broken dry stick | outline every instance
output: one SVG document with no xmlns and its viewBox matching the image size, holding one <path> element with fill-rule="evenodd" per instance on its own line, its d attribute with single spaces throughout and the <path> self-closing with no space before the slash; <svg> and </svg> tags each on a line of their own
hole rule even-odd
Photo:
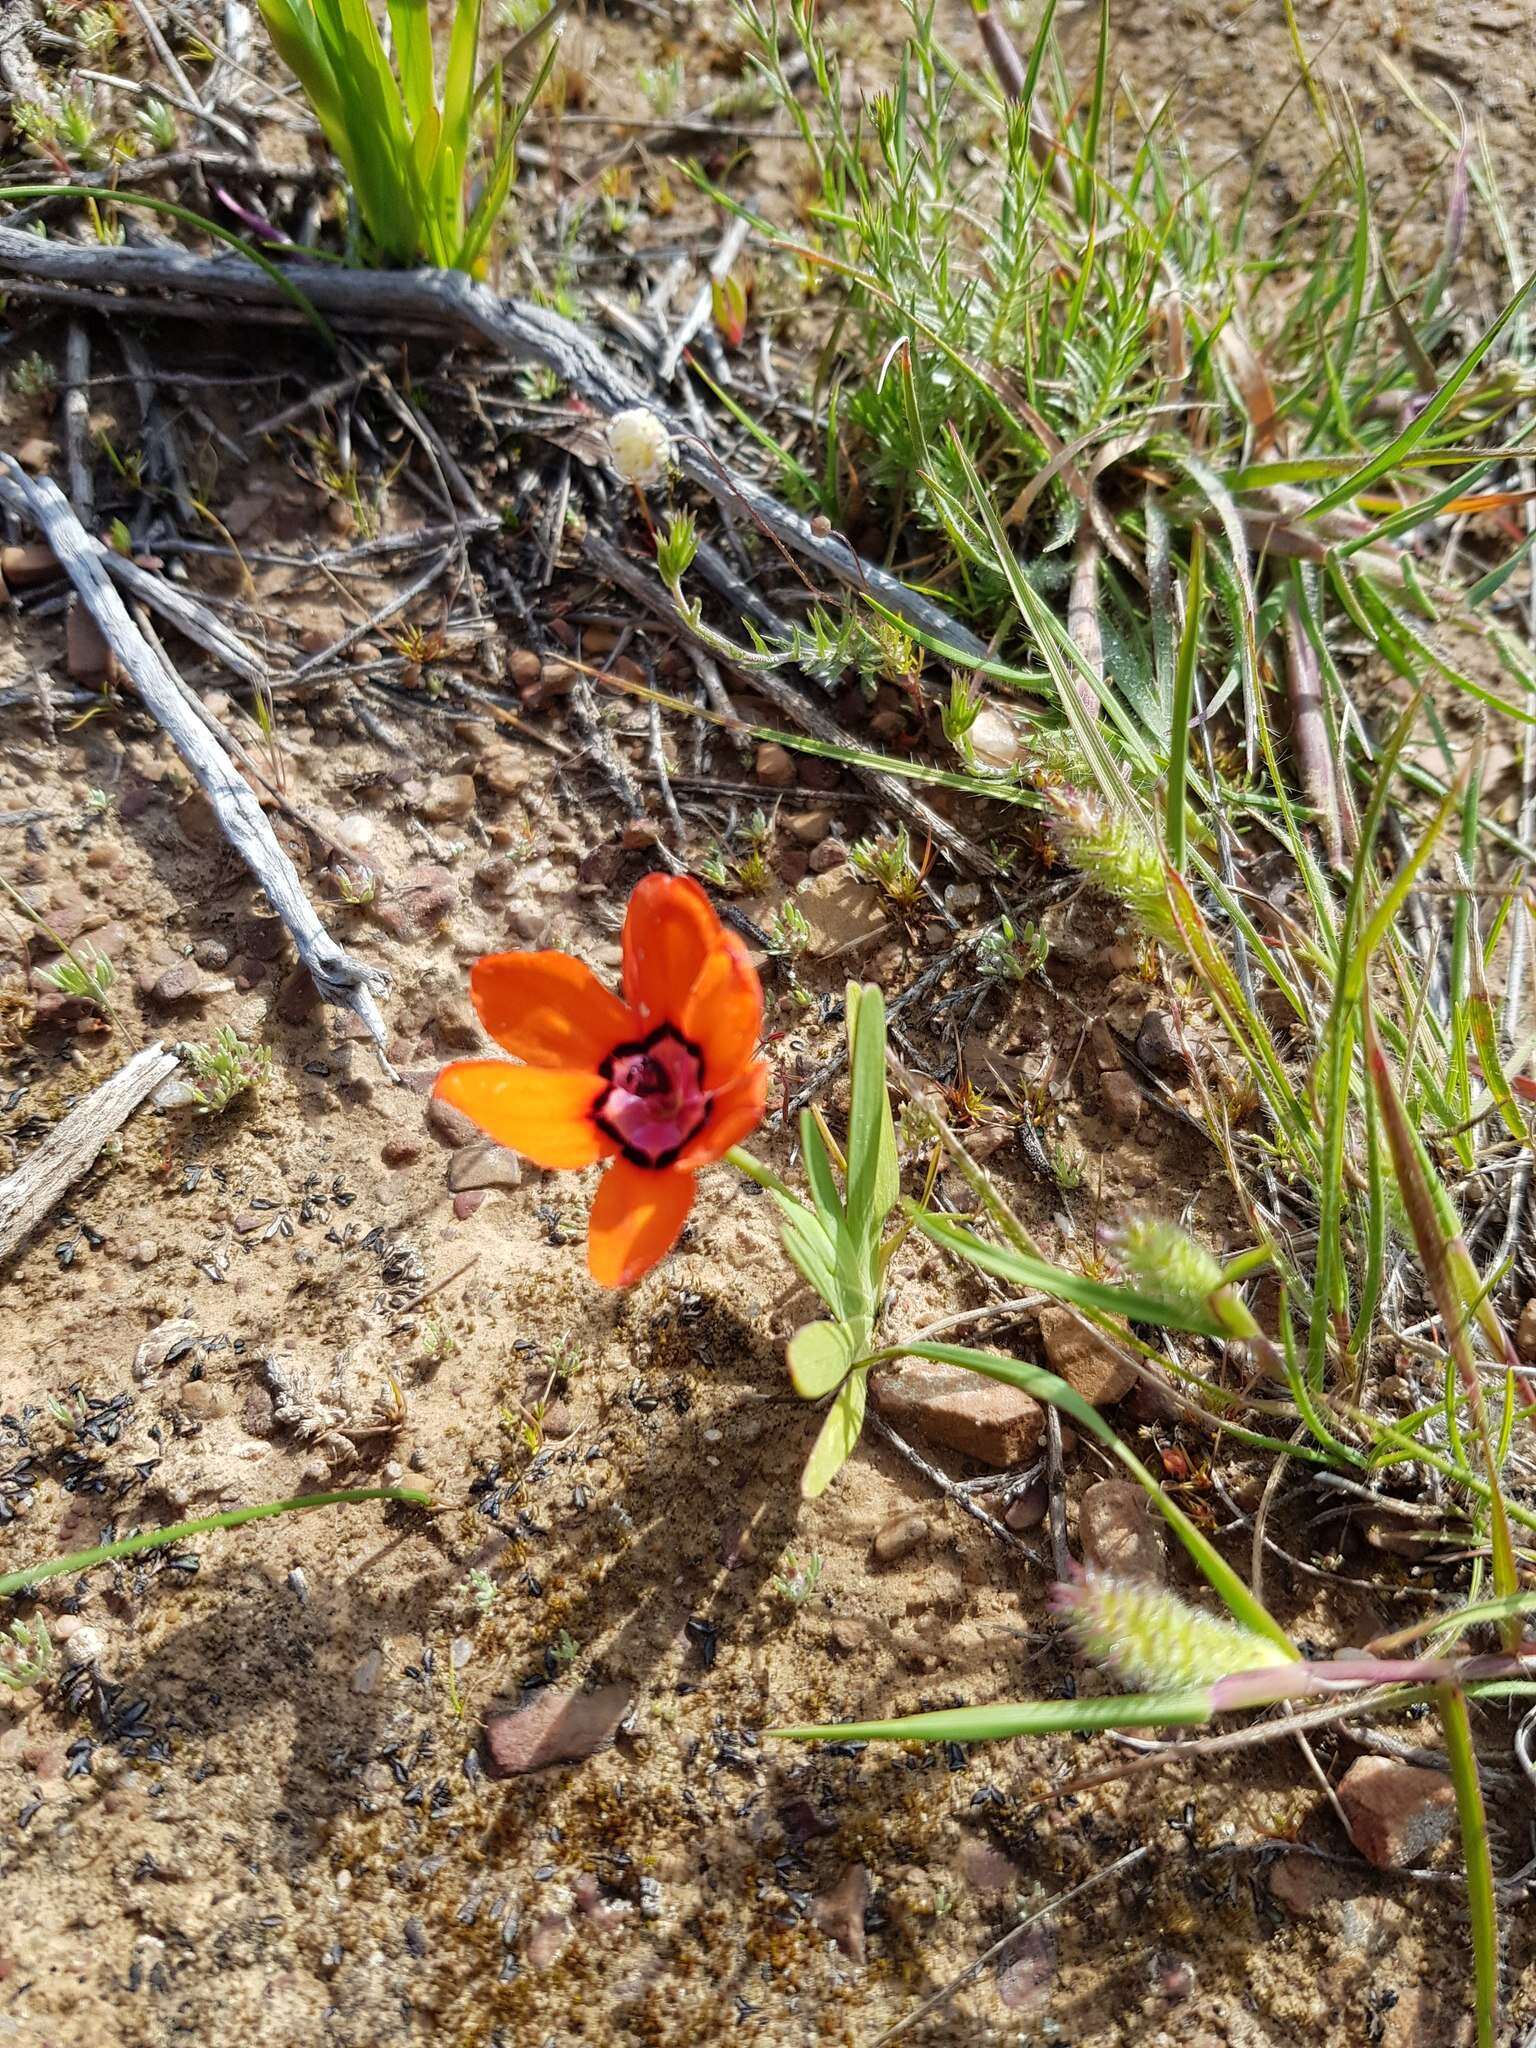
<svg viewBox="0 0 1536 2048">
<path fill-rule="evenodd" d="M 743 508 L 755 522 L 823 574 L 874 600 L 969 665 L 987 660 L 988 647 L 947 610 L 746 478 L 729 470 L 675 415 L 666 412 L 609 362 L 589 336 L 557 313 L 527 301 L 498 298 L 490 289 L 459 272 L 432 270 L 391 273 L 308 266 L 302 272 L 303 291 L 313 307 L 339 328 L 373 334 L 422 331 L 475 339 L 513 361 L 541 364 L 604 417 L 639 406 L 658 411 L 674 441 L 681 473 L 731 510 Z M 243 260 L 201 257 L 185 250 L 74 243 L 0 225 L 0 272 L 22 280 L 52 280 L 97 292 L 104 286 L 170 293 L 182 292 L 237 305 L 274 307 L 277 322 L 288 310 L 284 283 Z M 156 307 L 167 317 L 199 317 L 203 307 L 168 296 Z"/>
<path fill-rule="evenodd" d="M 202 788 L 223 833 L 248 866 L 289 933 L 322 998 L 357 1015 L 374 1040 L 384 1065 L 385 1030 L 373 992 L 383 986 L 385 977 L 353 960 L 329 934 L 305 894 L 293 865 L 280 846 L 254 794 L 203 724 L 177 675 L 135 625 L 103 567 L 98 551 L 55 484 L 48 478 L 30 479 L 9 455 L 0 455 L 0 477 L 11 484 L 10 499 L 22 501 L 137 691 L 142 703 L 172 740 Z"/>
<path fill-rule="evenodd" d="M 137 1053 L 79 1104 L 10 1175 L 0 1182 L 0 1262 L 8 1258 L 25 1241 L 75 1183 L 93 1166 L 105 1143 L 178 1064 L 176 1055 L 157 1042 Z"/>
</svg>

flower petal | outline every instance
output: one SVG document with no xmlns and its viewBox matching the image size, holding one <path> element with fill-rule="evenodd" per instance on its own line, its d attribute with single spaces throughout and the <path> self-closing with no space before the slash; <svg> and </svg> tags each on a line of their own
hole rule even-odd
<svg viewBox="0 0 1536 2048">
<path fill-rule="evenodd" d="M 641 879 L 631 895 L 622 937 L 623 983 L 626 1001 L 648 1030 L 662 1021 L 680 1023 L 680 1009 L 711 957 L 723 949 L 725 934 L 703 889 L 690 877 L 653 874 Z"/>
<path fill-rule="evenodd" d="M 769 1067 L 759 1060 L 711 1099 L 707 1121 L 696 1137 L 683 1148 L 676 1163 L 677 1170 L 693 1170 L 717 1161 L 732 1146 L 750 1134 L 762 1120 L 765 1113 L 769 1080 Z"/>
<path fill-rule="evenodd" d="M 516 1057 L 545 1068 L 584 1068 L 595 1072 L 613 1047 L 633 1035 L 633 1022 L 624 1006 L 579 959 L 559 951 L 527 951 L 488 955 L 476 960 L 471 973 L 471 995 L 482 1024 L 493 1039 Z"/>
<path fill-rule="evenodd" d="M 760 980 L 738 936 L 721 930 L 719 949 L 708 958 L 680 1006 L 676 1022 L 685 1039 L 698 1047 L 703 1057 L 705 1087 L 721 1090 L 747 1066 L 762 1029 L 763 997 Z"/>
<path fill-rule="evenodd" d="M 674 1168 L 661 1170 L 640 1167 L 621 1157 L 603 1175 L 591 1212 L 588 1243 L 588 1266 L 593 1279 L 605 1287 L 626 1287 L 635 1283 L 671 1250 L 683 1228 L 693 1202 L 695 1174 Z"/>
<path fill-rule="evenodd" d="M 611 1156 L 617 1147 L 595 1124 L 592 1113 L 607 1086 L 599 1074 L 489 1060 L 465 1060 L 447 1065 L 438 1076 L 432 1093 L 464 1113 L 491 1138 L 547 1169 L 577 1169 Z"/>
</svg>

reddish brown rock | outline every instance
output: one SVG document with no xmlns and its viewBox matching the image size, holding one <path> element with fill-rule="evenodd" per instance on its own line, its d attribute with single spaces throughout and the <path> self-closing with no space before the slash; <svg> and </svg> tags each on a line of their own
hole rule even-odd
<svg viewBox="0 0 1536 2048">
<path fill-rule="evenodd" d="M 71 678 L 90 686 L 114 682 L 120 672 L 117 659 L 91 612 L 77 600 L 72 600 L 66 613 L 66 667 Z"/>
<path fill-rule="evenodd" d="M 1079 1504 L 1078 1536 L 1086 1563 L 1096 1570 L 1119 1577 L 1133 1577 L 1161 1583 L 1166 1575 L 1166 1561 L 1161 1526 L 1148 1498 L 1140 1486 L 1132 1481 L 1107 1480 L 1091 1485 Z"/>
<path fill-rule="evenodd" d="M 1383 1757 L 1363 1756 L 1349 1767 L 1337 1788 L 1356 1848 L 1378 1869 L 1397 1869 L 1417 1863 L 1448 1834 L 1456 1819 L 1455 1792 L 1449 1775 Z"/>
<path fill-rule="evenodd" d="M 50 548 L 43 542 L 0 548 L 0 574 L 9 590 L 26 589 L 55 580 L 61 573 L 58 563 Z"/>
<path fill-rule="evenodd" d="M 581 1761 L 611 1742 L 631 1705 L 630 1693 L 621 1685 L 608 1685 L 583 1694 L 549 1686 L 536 1692 L 527 1703 L 511 1711 L 491 1714 L 486 1723 L 486 1747 L 491 1776 L 502 1777 L 525 1774 L 561 1764 Z"/>
<path fill-rule="evenodd" d="M 930 1532 L 930 1523 L 921 1514 L 909 1513 L 897 1516 L 883 1526 L 874 1537 L 872 1548 L 877 1561 L 888 1564 L 900 1561 L 925 1543 Z"/>
<path fill-rule="evenodd" d="M 794 760 L 786 748 L 774 742 L 766 742 L 758 746 L 755 757 L 755 774 L 758 782 L 771 787 L 789 787 L 796 780 Z"/>
<path fill-rule="evenodd" d="M 1044 1411 L 1030 1396 L 965 1368 L 923 1361 L 910 1361 L 876 1372 L 871 1378 L 877 1408 L 896 1429 L 912 1429 L 926 1438 L 998 1469 L 1027 1461 L 1039 1443 L 1044 1427 Z"/>
<path fill-rule="evenodd" d="M 1122 1399 L 1138 1381 L 1136 1371 L 1104 1337 L 1065 1306 L 1054 1305 L 1041 1310 L 1039 1324 L 1048 1366 L 1095 1408 Z"/>
<path fill-rule="evenodd" d="M 862 1965 L 866 1959 L 865 1915 L 871 1896 L 870 1873 L 861 1862 L 849 1866 L 832 1889 L 813 1900 L 810 1909 L 811 1922 L 855 1964 Z"/>
<path fill-rule="evenodd" d="M 1105 1115 L 1119 1129 L 1128 1133 L 1134 1131 L 1140 1123 L 1143 1106 L 1142 1092 L 1133 1077 L 1123 1070 L 1116 1069 L 1104 1072 L 1100 1081 L 1101 1099 Z"/>
<path fill-rule="evenodd" d="M 444 1144 L 456 1149 L 479 1142 L 483 1134 L 467 1115 L 449 1103 L 435 1096 L 429 1096 L 426 1106 L 426 1122 L 435 1137 Z"/>
<path fill-rule="evenodd" d="M 430 822 L 448 822 L 463 819 L 473 811 L 477 799 L 473 776 L 461 773 L 435 777 L 428 785 L 421 804 L 421 815 Z"/>
</svg>

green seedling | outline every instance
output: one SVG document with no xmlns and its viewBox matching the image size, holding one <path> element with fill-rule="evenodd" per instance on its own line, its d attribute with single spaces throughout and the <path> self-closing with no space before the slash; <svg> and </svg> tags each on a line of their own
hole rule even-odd
<svg viewBox="0 0 1536 2048">
<path fill-rule="evenodd" d="M 271 1050 L 263 1046 L 248 1045 L 229 1026 L 223 1026 L 210 1044 L 189 1043 L 180 1048 L 181 1056 L 199 1083 L 197 1106 L 200 1113 L 219 1116 L 245 1093 L 261 1091 L 270 1080 L 272 1068 Z"/>
<path fill-rule="evenodd" d="M 111 960 L 87 947 L 66 956 L 49 968 L 40 970 L 44 979 L 57 991 L 71 997 L 90 1001 L 105 1009 L 108 995 L 118 978 L 117 969 Z"/>
<path fill-rule="evenodd" d="M 804 1202 L 778 1186 L 770 1190 L 780 1210 L 783 1244 L 792 1264 L 829 1310 L 831 1320 L 808 1324 L 795 1333 L 787 1349 L 791 1382 L 803 1399 L 832 1400 L 802 1477 L 802 1495 L 811 1499 L 825 1490 L 857 1444 L 865 1415 L 869 1355 L 884 1307 L 886 1270 L 900 1235 L 886 1238 L 886 1226 L 900 1194 L 894 1123 L 885 1078 L 885 1010 L 879 989 L 850 983 L 845 997 L 851 1085 L 846 1157 L 837 1154 L 824 1124 L 808 1110 L 799 1125 L 810 1200 Z M 839 1188 L 833 1157 L 844 1178 Z"/>
<path fill-rule="evenodd" d="M 802 1560 L 793 1551 L 786 1551 L 782 1560 L 783 1568 L 772 1580 L 773 1590 L 792 1607 L 802 1606 L 810 1599 L 819 1586 L 824 1568 L 824 1561 L 820 1553 L 814 1553 Z"/>
<path fill-rule="evenodd" d="M 12 1621 L 7 1631 L 0 1631 L 0 1684 L 13 1692 L 41 1684 L 51 1673 L 54 1661 L 53 1645 L 43 1616 L 39 1613 L 28 1620 L 17 1618 Z"/>
</svg>

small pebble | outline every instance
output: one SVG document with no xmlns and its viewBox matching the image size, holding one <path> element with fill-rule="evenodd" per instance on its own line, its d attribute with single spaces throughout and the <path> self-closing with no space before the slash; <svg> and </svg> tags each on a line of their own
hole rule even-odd
<svg viewBox="0 0 1536 2048">
<path fill-rule="evenodd" d="M 788 787 L 796 781 L 795 761 L 787 749 L 775 742 L 766 742 L 758 746 L 755 757 L 755 775 L 758 782 L 771 787 Z"/>
<path fill-rule="evenodd" d="M 350 1682 L 353 1693 L 364 1696 L 374 1694 L 382 1674 L 384 1661 L 382 1651 L 375 1648 L 358 1659 L 353 1669 Z"/>
<path fill-rule="evenodd" d="M 448 1162 L 447 1185 L 452 1192 L 518 1187 L 521 1182 L 521 1162 L 516 1154 L 490 1140 L 479 1140 L 456 1150 Z"/>
<path fill-rule="evenodd" d="M 1044 1481 L 1035 1481 L 1020 1492 L 1009 1504 L 1004 1514 L 1005 1525 L 1014 1533 L 1022 1533 L 1037 1527 L 1044 1521 L 1048 1507 L 1048 1490 Z"/>
<path fill-rule="evenodd" d="M 927 1539 L 930 1532 L 930 1524 L 921 1514 L 907 1513 L 893 1519 L 884 1525 L 874 1537 L 873 1550 L 876 1560 L 887 1564 L 899 1561 L 921 1546 Z"/>
<path fill-rule="evenodd" d="M 447 822 L 462 819 L 475 809 L 476 791 L 473 777 L 465 773 L 435 777 L 428 785 L 420 806 L 422 817 L 430 822 Z"/>
<path fill-rule="evenodd" d="M 69 1635 L 64 1646 L 64 1661 L 72 1667 L 98 1664 L 105 1651 L 105 1640 L 95 1628 L 86 1625 L 78 1628 Z"/>
</svg>

